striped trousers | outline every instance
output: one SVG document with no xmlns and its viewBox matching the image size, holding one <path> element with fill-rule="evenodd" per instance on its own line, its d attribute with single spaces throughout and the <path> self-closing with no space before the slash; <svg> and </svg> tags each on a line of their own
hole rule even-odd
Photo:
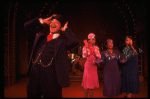
<svg viewBox="0 0 150 99">
<path fill-rule="evenodd" d="M 43 94 L 43 98 L 48 98 L 53 97 L 62 98 L 62 86 L 61 88 L 59 84 L 58 84 L 56 72 L 55 67 L 56 66 L 52 63 L 50 66 L 46 67 L 42 67 L 40 64 L 32 65 L 31 70 L 28 77 L 27 86 L 27 97 L 29 98 L 34 97 L 38 98 L 36 97 L 41 97 Z"/>
</svg>

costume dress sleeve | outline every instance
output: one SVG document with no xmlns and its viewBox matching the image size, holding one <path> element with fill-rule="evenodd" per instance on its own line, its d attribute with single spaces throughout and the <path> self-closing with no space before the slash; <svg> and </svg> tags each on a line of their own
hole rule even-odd
<svg viewBox="0 0 150 99">
<path fill-rule="evenodd" d="M 128 46 L 123 49 L 123 53 L 124 59 L 125 59 L 129 60 L 137 55 L 135 51 L 134 51 Z"/>
<path fill-rule="evenodd" d="M 40 22 L 38 17 L 29 21 L 24 24 L 25 29 L 30 33 L 34 33 L 34 34 L 42 30 L 43 30 L 43 26 Z"/>
<path fill-rule="evenodd" d="M 83 58 L 87 58 L 88 54 L 86 45 L 85 47 L 84 45 L 82 52 L 82 56 Z"/>
<path fill-rule="evenodd" d="M 96 46 L 94 48 L 95 53 L 97 58 L 100 59 L 101 57 L 100 53 L 99 48 L 100 47 Z"/>
</svg>

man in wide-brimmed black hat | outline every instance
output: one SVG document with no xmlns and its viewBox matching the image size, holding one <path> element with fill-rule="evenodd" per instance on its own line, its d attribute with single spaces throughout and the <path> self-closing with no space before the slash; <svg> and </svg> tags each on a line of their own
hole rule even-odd
<svg viewBox="0 0 150 99">
<path fill-rule="evenodd" d="M 68 23 L 65 18 L 61 15 L 57 15 L 55 14 L 45 19 L 40 18 L 36 18 L 30 21 L 25 23 L 24 26 L 28 32 L 33 33 L 37 34 L 36 35 L 31 55 L 29 63 L 28 74 L 27 72 L 28 77 L 27 88 L 27 97 L 40 97 L 43 95 L 44 98 L 53 97 L 62 97 L 62 87 L 68 87 L 70 86 L 69 73 L 67 57 L 67 50 L 76 46 L 78 43 L 77 37 L 74 34 L 68 27 Z M 36 28 L 41 26 L 44 24 L 46 24 L 50 26 L 50 31 L 49 35 L 41 30 L 41 28 Z M 66 35 L 64 36 L 60 35 L 62 34 Z"/>
</svg>

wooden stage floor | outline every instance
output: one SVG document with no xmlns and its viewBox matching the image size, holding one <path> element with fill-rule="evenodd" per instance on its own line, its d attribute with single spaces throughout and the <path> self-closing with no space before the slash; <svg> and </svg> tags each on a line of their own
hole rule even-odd
<svg viewBox="0 0 150 99">
<path fill-rule="evenodd" d="M 4 87 L 4 98 L 26 98 L 27 96 L 26 89 L 27 77 L 22 78 L 21 80 L 17 81 L 18 82 L 14 85 L 9 87 L 7 86 L 8 87 Z M 70 83 L 70 87 L 64 88 L 62 90 L 62 98 L 84 98 L 84 90 L 82 86 L 81 88 L 81 81 L 71 81 Z M 144 78 L 144 81 L 140 81 L 140 93 L 138 94 L 134 94 L 133 93 L 132 98 L 148 98 L 148 82 L 147 78 Z M 106 98 L 103 95 L 103 81 L 101 81 L 99 82 L 100 86 L 99 88 L 95 88 L 93 98 Z M 126 94 L 124 93 L 123 93 L 118 97 L 113 97 L 116 98 L 124 98 Z"/>
</svg>

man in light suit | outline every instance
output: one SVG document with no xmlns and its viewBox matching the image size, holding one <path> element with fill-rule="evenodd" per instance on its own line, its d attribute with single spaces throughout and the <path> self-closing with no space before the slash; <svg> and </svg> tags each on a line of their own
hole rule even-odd
<svg viewBox="0 0 150 99">
<path fill-rule="evenodd" d="M 77 38 L 71 30 L 67 27 L 68 23 L 65 18 L 61 15 L 52 15 L 51 17 L 44 19 L 40 18 L 36 18 L 30 21 L 25 23 L 24 26 L 29 33 L 35 33 L 36 36 L 35 39 L 31 55 L 29 62 L 29 66 L 27 76 L 28 74 L 27 91 L 27 97 L 40 97 L 43 95 L 44 98 L 53 97 L 62 97 L 62 87 L 68 87 L 70 86 L 69 73 L 67 58 L 67 50 L 72 48 L 79 44 Z M 44 24 L 46 24 L 50 26 L 50 33 L 48 36 L 40 27 Z"/>
</svg>

